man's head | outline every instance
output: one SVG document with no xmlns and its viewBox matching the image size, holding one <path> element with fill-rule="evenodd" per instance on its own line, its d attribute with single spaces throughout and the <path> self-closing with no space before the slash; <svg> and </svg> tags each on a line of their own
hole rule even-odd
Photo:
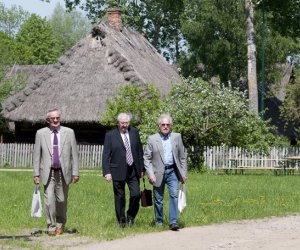
<svg viewBox="0 0 300 250">
<path fill-rule="evenodd" d="M 58 129 L 60 125 L 61 112 L 57 109 L 52 109 L 47 112 L 47 116 L 46 120 L 49 125 L 51 129 Z"/>
<path fill-rule="evenodd" d="M 117 118 L 118 123 L 118 127 L 120 131 L 120 132 L 125 133 L 127 132 L 125 131 L 127 131 L 130 124 L 131 117 L 129 117 L 131 116 L 125 113 L 120 113 Z"/>
<path fill-rule="evenodd" d="M 158 124 L 160 131 L 163 135 L 167 135 L 171 130 L 172 124 L 172 118 L 169 116 L 171 115 L 163 114 L 158 118 Z"/>
</svg>

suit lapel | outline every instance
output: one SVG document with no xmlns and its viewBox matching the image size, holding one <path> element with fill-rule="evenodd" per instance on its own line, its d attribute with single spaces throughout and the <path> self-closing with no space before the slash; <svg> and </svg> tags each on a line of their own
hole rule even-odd
<svg viewBox="0 0 300 250">
<path fill-rule="evenodd" d="M 133 143 L 135 139 L 135 135 L 129 127 L 128 131 L 130 143 L 131 150 L 134 151 L 132 149 Z"/>
<path fill-rule="evenodd" d="M 51 137 L 51 131 L 48 127 L 48 130 L 47 128 L 43 134 L 46 145 L 51 156 L 52 152 L 52 148 Z"/>
<path fill-rule="evenodd" d="M 116 128 L 114 132 L 115 134 L 115 136 L 121 145 L 123 145 L 124 149 L 125 147 L 125 146 L 122 138 L 120 132 L 118 128 Z"/>
<path fill-rule="evenodd" d="M 175 138 L 173 133 L 172 132 L 170 138 L 171 142 L 173 155 L 174 157 L 176 150 L 176 145 L 177 147 L 176 143 Z"/>
<path fill-rule="evenodd" d="M 62 150 L 65 144 L 66 138 L 67 137 L 66 130 L 62 127 L 60 127 L 60 141 L 59 154 L 61 155 Z"/>
<path fill-rule="evenodd" d="M 159 133 L 157 133 L 155 137 L 155 141 L 158 147 L 159 152 L 162 159 L 164 159 L 164 153 L 162 141 L 161 137 Z"/>
</svg>

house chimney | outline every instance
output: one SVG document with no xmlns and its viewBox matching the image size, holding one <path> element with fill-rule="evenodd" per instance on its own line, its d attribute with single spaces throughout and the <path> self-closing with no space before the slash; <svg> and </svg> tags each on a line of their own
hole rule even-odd
<svg viewBox="0 0 300 250">
<path fill-rule="evenodd" d="M 114 8 L 111 8 L 107 10 L 107 15 L 108 23 L 112 26 L 121 30 L 122 30 L 122 23 L 121 16 L 121 12 L 120 8 L 116 8 L 118 7 Z"/>
</svg>

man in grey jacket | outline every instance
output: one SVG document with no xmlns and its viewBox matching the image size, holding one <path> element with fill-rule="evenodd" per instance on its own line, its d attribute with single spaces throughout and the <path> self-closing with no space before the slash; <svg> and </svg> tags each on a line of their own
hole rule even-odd
<svg viewBox="0 0 300 250">
<path fill-rule="evenodd" d="M 72 129 L 66 127 L 60 126 L 61 113 L 57 108 L 52 110 L 48 111 L 46 120 L 49 126 L 38 130 L 36 134 L 33 156 L 33 169 L 34 183 L 38 185 L 41 181 L 44 186 L 44 193 L 45 209 L 48 228 L 48 235 L 53 236 L 58 235 L 63 233 L 67 218 L 67 204 L 69 184 L 78 182 L 79 178 L 79 163 L 77 145 L 74 132 Z"/>
<path fill-rule="evenodd" d="M 164 115 L 159 116 L 158 123 L 160 132 L 153 135 L 149 136 L 146 147 L 144 151 L 144 163 L 149 181 L 153 186 L 155 217 L 157 227 L 158 226 L 162 226 L 164 221 L 163 212 L 164 190 L 166 184 L 168 188 L 170 198 L 169 217 L 169 229 L 176 232 L 179 228 L 178 221 L 178 191 L 179 181 L 185 183 L 187 176 L 187 164 L 186 160 L 187 156 L 186 150 L 183 144 L 181 134 L 172 132 L 171 130 L 172 122 L 172 118 L 168 115 Z"/>
</svg>

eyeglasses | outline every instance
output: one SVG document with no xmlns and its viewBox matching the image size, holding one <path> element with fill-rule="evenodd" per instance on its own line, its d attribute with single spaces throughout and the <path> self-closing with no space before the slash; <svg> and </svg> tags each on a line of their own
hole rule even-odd
<svg viewBox="0 0 300 250">
<path fill-rule="evenodd" d="M 171 124 L 160 124 L 160 126 L 165 127 L 165 126 L 170 127 Z"/>
<path fill-rule="evenodd" d="M 53 121 L 56 120 L 60 120 L 60 117 L 49 117 L 49 120 Z"/>
</svg>

